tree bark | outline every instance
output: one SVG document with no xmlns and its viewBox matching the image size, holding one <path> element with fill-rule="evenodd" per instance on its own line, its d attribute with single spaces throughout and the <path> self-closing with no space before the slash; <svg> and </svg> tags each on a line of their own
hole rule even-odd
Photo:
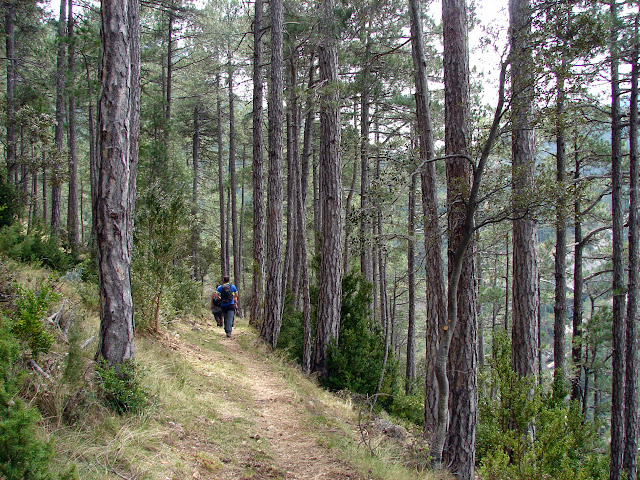
<svg viewBox="0 0 640 480">
<path fill-rule="evenodd" d="M 444 0 L 442 6 L 444 42 L 445 118 L 445 151 L 449 158 L 446 165 L 447 181 L 448 227 L 448 276 L 457 275 L 454 271 L 455 262 L 454 255 L 466 233 L 467 206 L 463 200 L 469 197 L 472 175 L 469 162 L 463 155 L 469 155 L 470 135 L 470 85 L 467 6 L 465 0 Z M 460 479 L 474 480 L 475 454 L 475 434 L 477 418 L 477 344 L 476 277 L 474 258 L 474 240 L 469 238 L 469 247 L 462 256 L 458 284 L 452 301 L 456 302 L 457 326 L 452 336 L 449 360 L 449 402 L 450 422 L 447 440 L 447 462 Z"/>
<path fill-rule="evenodd" d="M 370 52 L 371 48 L 369 36 L 367 34 L 365 49 L 364 67 L 362 75 L 363 81 L 361 99 L 360 142 L 361 142 L 360 153 L 361 157 L 360 206 L 362 218 L 360 228 L 360 233 L 362 240 L 361 263 L 361 271 L 363 276 L 369 283 L 373 283 L 372 242 L 371 221 L 372 215 L 371 208 L 370 195 L 371 185 L 369 171 L 369 151 L 370 147 L 369 143 L 370 129 Z M 376 311 L 373 307 L 371 311 Z"/>
<path fill-rule="evenodd" d="M 69 98 L 69 111 L 68 115 L 69 123 L 68 139 L 69 155 L 68 213 L 67 214 L 67 231 L 68 241 L 72 249 L 73 255 L 77 257 L 77 251 L 80 244 L 80 240 L 78 202 L 78 163 L 76 147 L 76 119 L 75 114 L 76 106 L 75 95 L 70 91 Z M 73 6 L 73 0 L 68 0 L 68 37 L 69 41 L 68 54 L 68 70 L 70 78 L 69 87 L 73 86 L 74 80 L 75 60 L 74 31 Z"/>
<path fill-rule="evenodd" d="M 583 319 L 583 246 L 581 211 L 581 204 L 578 195 L 574 202 L 573 209 L 574 221 L 573 225 L 574 233 L 574 244 L 573 299 L 572 332 L 572 361 L 574 369 L 574 375 L 571 381 L 571 399 L 582 401 L 583 397 L 582 386 L 582 373 L 584 370 L 584 364 L 582 356 L 583 346 L 583 329 L 582 325 Z M 581 164 L 577 146 L 578 145 L 574 145 L 574 154 L 575 160 L 574 165 L 574 180 L 579 180 L 581 173 Z M 583 414 L 586 414 L 586 403 L 583 403 Z"/>
<path fill-rule="evenodd" d="M 638 78 L 640 72 L 639 59 L 640 40 L 638 36 L 638 19 L 636 15 L 632 59 L 631 94 L 630 102 L 629 153 L 630 174 L 629 191 L 629 230 L 628 234 L 629 242 L 629 264 L 626 323 L 626 345 L 625 358 L 626 362 L 625 387 L 625 446 L 623 466 L 627 478 L 633 479 L 637 478 L 638 462 L 638 341 L 638 299 L 639 289 L 638 282 L 639 254 L 638 175 Z"/>
<path fill-rule="evenodd" d="M 234 74 L 231 59 L 231 53 L 229 48 L 228 82 L 229 100 L 229 169 L 230 185 L 231 207 L 232 242 L 233 258 L 233 277 L 236 285 L 241 285 L 241 240 L 239 234 L 236 175 L 236 153 L 234 91 L 233 90 L 233 78 Z"/>
<path fill-rule="evenodd" d="M 566 257 L 567 253 L 566 236 L 566 207 L 563 193 L 566 187 L 565 183 L 566 171 L 565 108 L 564 61 L 560 72 L 556 72 L 557 82 L 556 127 L 556 181 L 559 194 L 556 206 L 556 245 L 554 269 L 555 282 L 554 309 L 554 382 L 563 392 L 565 379 L 565 334 L 567 283 L 566 278 Z"/>
<path fill-rule="evenodd" d="M 622 473 L 623 456 L 625 449 L 625 424 L 624 409 L 626 364 L 625 359 L 625 320 L 624 316 L 626 291 L 624 279 L 625 275 L 624 254 L 624 212 L 622 204 L 623 189 L 621 136 L 622 132 L 620 104 L 618 30 L 618 9 L 617 0 L 612 0 L 610 9 L 611 19 L 610 43 L 612 100 L 611 113 L 612 122 L 611 143 L 611 173 L 612 191 L 611 195 L 613 228 L 613 281 L 612 354 L 612 384 L 610 465 L 609 480 L 620 480 Z"/>
<path fill-rule="evenodd" d="M 98 184 L 97 229 L 100 299 L 100 337 L 96 358 L 102 358 L 110 365 L 120 364 L 134 357 L 134 318 L 130 271 L 138 152 L 140 95 L 140 56 L 139 3 L 134 0 L 113 0 L 101 3 L 103 51 L 101 73 L 101 91 L 98 114 L 100 163 Z"/>
<path fill-rule="evenodd" d="M 61 0 L 58 28 L 58 42 L 56 80 L 56 117 L 55 140 L 59 158 L 53 163 L 51 181 L 52 192 L 51 205 L 51 225 L 52 231 L 55 236 L 59 236 L 60 232 L 61 210 L 61 190 L 62 178 L 60 170 L 63 152 L 64 123 L 65 117 L 64 105 L 65 79 L 65 52 L 67 40 L 66 39 L 66 7 L 67 3 L 65 0 Z"/>
<path fill-rule="evenodd" d="M 16 0 L 4 1 L 5 15 L 5 24 L 6 46 L 7 66 L 6 71 L 7 85 L 7 101 L 6 112 L 7 116 L 6 131 L 6 158 L 9 183 L 17 184 L 17 166 L 16 149 L 15 126 L 16 121 L 15 116 L 15 101 L 16 71 L 17 63 L 15 47 L 15 12 Z"/>
<path fill-rule="evenodd" d="M 327 365 L 328 346 L 332 340 L 338 341 L 339 333 L 342 286 L 342 246 L 341 237 L 343 226 L 341 165 L 340 148 L 340 102 L 338 76 L 337 42 L 339 37 L 334 16 L 335 0 L 323 0 L 320 6 L 320 33 L 321 37 L 319 49 L 320 80 L 322 87 L 320 98 L 321 135 L 320 140 L 320 197 L 322 229 L 322 249 L 320 262 L 317 328 L 313 360 L 313 370 L 325 378 L 328 374 Z"/>
<path fill-rule="evenodd" d="M 523 377 L 537 375 L 537 369 L 538 274 L 536 248 L 537 229 L 533 218 L 527 211 L 526 200 L 533 189 L 535 161 L 535 140 L 533 124 L 533 101 L 534 91 L 532 47 L 530 38 L 531 10 L 530 0 L 509 0 L 511 51 L 520 53 L 512 58 L 512 177 L 513 199 L 516 218 L 513 223 L 513 288 L 512 367 L 517 374 Z"/>
<path fill-rule="evenodd" d="M 267 246 L 266 265 L 267 285 L 271 286 L 269 301 L 265 303 L 265 317 L 261 327 L 260 336 L 275 349 L 282 322 L 282 314 L 283 300 L 281 291 L 283 268 L 283 244 L 282 240 L 283 228 L 283 67 L 283 5 L 282 0 L 271 0 L 270 5 L 271 27 L 271 83 L 269 91 L 268 112 L 269 168 L 267 192 L 267 217 L 266 234 Z"/>
<path fill-rule="evenodd" d="M 252 119 L 253 153 L 252 177 L 253 193 L 253 270 L 250 324 L 256 326 L 261 324 L 264 299 L 265 281 L 265 234 L 264 177 L 263 132 L 262 124 L 263 112 L 263 75 L 262 71 L 263 55 L 262 27 L 263 13 L 263 0 L 256 0 L 253 29 L 254 39 L 253 68 L 253 115 Z"/>
<path fill-rule="evenodd" d="M 429 100 L 430 96 L 427 79 L 425 50 L 420 8 L 418 0 L 409 0 L 411 26 L 412 54 L 416 87 L 416 111 L 419 146 L 419 169 L 421 181 L 421 200 L 423 216 L 426 271 L 426 340 L 424 430 L 425 435 L 433 432 L 437 423 L 437 391 L 435 373 L 436 353 L 439 346 L 439 335 L 446 322 L 446 314 L 444 264 L 442 253 L 442 241 L 438 221 L 437 176 L 435 163 L 431 161 L 435 155 Z"/>
<path fill-rule="evenodd" d="M 220 255 L 221 277 L 229 274 L 229 264 L 227 240 L 227 227 L 225 202 L 224 181 L 223 143 L 222 124 L 222 110 L 220 92 L 220 78 L 221 74 L 219 70 L 216 76 L 216 87 L 217 103 L 216 101 L 217 119 L 218 167 L 219 208 L 220 214 Z"/>
<path fill-rule="evenodd" d="M 411 180 L 408 198 L 408 214 L 407 231 L 408 235 L 407 256 L 408 299 L 408 323 L 407 330 L 405 388 L 405 393 L 410 394 L 415 386 L 416 374 L 416 368 L 415 323 L 415 239 L 415 196 L 417 185 L 417 180 L 416 175 L 411 175 Z"/>
</svg>

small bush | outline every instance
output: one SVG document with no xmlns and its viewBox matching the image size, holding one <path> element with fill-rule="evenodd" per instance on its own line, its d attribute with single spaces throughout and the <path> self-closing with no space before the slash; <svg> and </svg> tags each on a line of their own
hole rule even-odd
<svg viewBox="0 0 640 480">
<path fill-rule="evenodd" d="M 148 399 L 149 395 L 140 382 L 140 373 L 134 361 L 127 361 L 121 364 L 112 366 L 108 366 L 106 361 L 102 360 L 96 364 L 96 372 L 100 381 L 103 397 L 106 404 L 118 414 L 133 413 L 143 410 L 149 403 Z"/>
<path fill-rule="evenodd" d="M 73 256 L 63 248 L 56 237 L 50 234 L 43 228 L 37 226 L 28 234 L 24 234 L 22 225 L 18 223 L 3 228 L 0 237 L 0 249 L 13 259 L 25 262 L 37 263 L 45 267 L 61 272 L 65 272 L 74 265 Z"/>
<path fill-rule="evenodd" d="M 17 289 L 18 297 L 15 303 L 15 311 L 13 315 L 13 319 L 12 332 L 23 342 L 27 345 L 31 352 L 32 357 L 37 358 L 40 353 L 47 353 L 50 349 L 54 341 L 54 335 L 47 330 L 44 319 L 52 303 L 59 299 L 59 295 L 54 291 L 53 287 L 49 281 L 43 281 L 38 284 L 35 290 L 27 289 L 18 285 Z"/>
<path fill-rule="evenodd" d="M 329 349 L 328 362 L 329 375 L 324 385 L 333 390 L 340 390 L 347 389 L 355 393 L 372 395 L 375 391 L 381 374 L 384 355 L 384 338 L 380 325 L 374 322 L 370 313 L 371 294 L 372 286 L 365 281 L 363 277 L 354 273 L 350 273 L 343 278 L 342 286 L 343 290 L 339 341 L 331 345 Z"/>
<path fill-rule="evenodd" d="M 22 371 L 19 366 L 19 361 L 21 349 L 18 341 L 11 331 L 10 323 L 6 317 L 1 317 L 0 322 L 0 477 L 4 480 L 47 480 L 68 479 L 78 478 L 73 469 L 62 475 L 57 475 L 50 471 L 50 467 L 53 456 L 53 443 L 43 441 L 38 435 L 38 423 L 42 417 L 36 409 L 27 406 L 18 395 L 22 378 Z"/>
<path fill-rule="evenodd" d="M 487 387 L 496 391 L 496 398 L 482 398 L 479 404 L 479 417 L 477 435 L 477 456 L 479 464 L 478 472 L 482 478 L 501 479 L 543 480 L 552 478 L 556 480 L 582 480 L 607 477 L 608 460 L 597 440 L 596 426 L 584 420 L 579 405 L 558 400 L 552 395 L 544 395 L 537 389 L 532 388 L 535 382 L 530 378 L 520 378 L 510 367 L 510 343 L 505 334 L 495 339 L 496 350 Z M 535 442 L 533 442 L 531 432 L 535 432 Z"/>
</svg>

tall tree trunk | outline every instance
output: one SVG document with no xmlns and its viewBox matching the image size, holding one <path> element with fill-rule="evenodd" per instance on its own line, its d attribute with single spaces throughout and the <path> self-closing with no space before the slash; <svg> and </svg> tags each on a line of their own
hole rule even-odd
<svg viewBox="0 0 640 480">
<path fill-rule="evenodd" d="M 469 207 L 462 201 L 468 197 L 472 179 L 472 173 L 467 159 L 461 156 L 469 154 L 470 134 L 470 86 L 467 9 L 466 0 L 444 0 L 443 5 L 445 103 L 445 151 L 449 158 L 446 165 L 447 178 L 449 277 L 455 275 L 453 268 L 455 264 L 453 257 L 465 234 L 467 211 Z M 473 480 L 475 461 L 475 436 L 477 416 L 477 328 L 476 305 L 476 276 L 474 260 L 474 242 L 471 238 L 469 248 L 463 257 L 457 289 L 457 327 L 452 337 L 449 369 L 450 389 L 449 401 L 450 421 L 447 443 L 448 463 L 460 479 Z"/>
<path fill-rule="evenodd" d="M 68 198 L 67 231 L 68 241 L 71 246 L 74 256 L 76 256 L 80 241 L 78 202 L 78 162 L 76 150 L 76 128 L 75 111 L 76 107 L 75 96 L 71 91 L 69 97 L 69 112 L 68 116 L 69 120 L 68 142 L 69 152 L 69 175 Z M 68 0 L 68 36 L 69 40 L 68 55 L 68 69 L 70 80 L 70 87 L 72 87 L 74 82 L 75 58 L 74 33 L 73 4 L 73 0 Z"/>
<path fill-rule="evenodd" d="M 513 52 L 521 52 L 512 59 L 512 171 L 513 197 L 516 219 L 513 223 L 513 300 L 512 351 L 512 368 L 520 376 L 536 376 L 537 369 L 538 271 L 537 266 L 536 243 L 537 232 L 534 220 L 526 211 L 527 207 L 521 205 L 533 190 L 535 161 L 535 141 L 533 123 L 533 101 L 534 91 L 532 47 L 530 36 L 532 12 L 530 0 L 510 0 L 509 6 L 510 16 L 511 48 Z"/>
<path fill-rule="evenodd" d="M 416 374 L 416 366 L 415 325 L 415 242 L 415 196 L 417 184 L 416 174 L 412 174 L 408 199 L 408 219 L 407 230 L 408 236 L 407 257 L 408 297 L 408 322 L 407 333 L 406 356 L 406 368 L 405 393 L 410 394 L 415 386 Z"/>
<path fill-rule="evenodd" d="M 554 382 L 559 392 L 564 392 L 565 372 L 565 334 L 567 283 L 566 278 L 566 257 L 567 253 L 566 236 L 566 206 L 564 202 L 566 159 L 565 124 L 565 109 L 564 62 L 562 62 L 561 71 L 556 73 L 557 81 L 556 128 L 556 181 L 559 194 L 557 198 L 556 209 L 556 244 L 554 273 L 555 279 L 554 328 Z"/>
<path fill-rule="evenodd" d="M 229 100 L 229 171 L 230 183 L 231 209 L 232 240 L 234 280 L 237 285 L 240 285 L 241 277 L 241 243 L 239 235 L 236 175 L 236 150 L 235 127 L 234 96 L 233 87 L 233 78 L 234 74 L 231 62 L 231 53 L 229 53 L 228 78 Z"/>
<path fill-rule="evenodd" d="M 611 115 L 612 119 L 611 146 L 612 215 L 613 225 L 613 284 L 612 351 L 612 383 L 610 467 L 609 480 L 620 480 L 622 473 L 623 456 L 625 449 L 625 421 L 624 416 L 625 376 L 626 367 L 625 363 L 625 300 L 626 296 L 624 254 L 624 212 L 622 204 L 623 191 L 621 138 L 622 132 L 620 103 L 618 30 L 619 26 L 617 0 L 611 0 L 611 24 L 610 41 L 612 98 Z"/>
<path fill-rule="evenodd" d="M 319 279 L 319 290 L 317 328 L 315 346 L 313 353 L 313 370 L 325 378 L 328 374 L 327 365 L 328 346 L 332 340 L 338 340 L 339 334 L 342 286 L 342 247 L 341 236 L 343 227 L 341 163 L 340 148 L 340 100 L 338 78 L 337 44 L 339 36 L 334 16 L 335 0 L 323 0 L 320 6 L 320 42 L 319 51 L 320 81 L 323 86 L 320 97 L 321 137 L 320 142 L 320 198 L 322 222 L 322 240 Z"/>
<path fill-rule="evenodd" d="M 300 275 L 300 264 L 298 256 L 299 238 L 298 223 L 297 218 L 299 214 L 298 209 L 299 204 L 298 200 L 300 185 L 300 160 L 299 143 L 300 115 L 298 103 L 297 84 L 297 73 L 298 51 L 294 44 L 294 39 L 290 37 L 289 54 L 289 75 L 287 121 L 287 219 L 285 255 L 285 273 L 283 277 L 283 299 L 288 287 L 293 293 L 294 309 L 298 306 L 297 290 L 299 289 Z"/>
<path fill-rule="evenodd" d="M 574 236 L 574 260 L 573 283 L 573 304 L 572 327 L 572 360 L 574 371 L 574 375 L 571 382 L 571 399 L 580 401 L 583 397 L 582 386 L 582 373 L 584 370 L 584 363 L 582 358 L 583 342 L 582 328 L 583 314 L 583 244 L 580 196 L 576 196 L 573 207 L 574 223 L 573 222 Z M 574 132 L 574 165 L 574 180 L 576 181 L 580 178 L 581 172 L 581 165 L 577 142 L 575 138 L 578 132 Z M 586 414 L 586 404 L 583 403 L 583 414 Z"/>
<path fill-rule="evenodd" d="M 216 77 L 217 113 L 217 132 L 218 154 L 218 177 L 219 199 L 220 221 L 220 256 L 221 276 L 229 275 L 229 264 L 227 240 L 227 229 L 224 184 L 223 142 L 222 125 L 222 110 L 220 92 L 220 78 L 221 74 L 219 70 Z"/>
<path fill-rule="evenodd" d="M 15 101 L 16 71 L 17 61 L 15 47 L 15 12 L 16 0 L 4 1 L 5 15 L 6 55 L 7 59 L 6 75 L 7 79 L 6 132 L 6 158 L 9 183 L 17 184 L 17 160 L 16 156 L 15 119 Z"/>
<path fill-rule="evenodd" d="M 365 50 L 363 77 L 363 82 L 361 96 L 361 113 L 360 130 L 361 154 L 360 207 L 362 215 L 360 229 L 360 233 L 362 240 L 361 263 L 361 271 L 363 276 L 369 283 L 373 283 L 373 270 L 371 246 L 371 221 L 372 215 L 371 208 L 370 195 L 371 185 L 369 173 L 369 155 L 370 117 L 370 52 L 371 48 L 369 36 L 367 35 Z"/>
<path fill-rule="evenodd" d="M 102 3 L 102 39 L 103 49 L 101 73 L 101 91 L 98 114 L 100 163 L 98 184 L 97 229 L 100 300 L 100 336 L 96 358 L 103 358 L 110 365 L 120 364 L 134 357 L 134 325 L 130 270 L 138 154 L 140 95 L 140 54 L 139 5 L 136 0 L 112 0 Z"/>
<path fill-rule="evenodd" d="M 199 212 L 199 194 L 198 190 L 199 174 L 200 130 L 200 106 L 196 104 L 193 114 L 192 156 L 193 170 L 192 197 L 192 216 L 197 219 Z M 199 258 L 200 232 L 200 224 L 197 220 L 195 225 L 192 229 L 191 235 L 192 235 L 191 243 L 192 265 L 193 271 L 191 276 L 195 279 L 200 279 L 201 275 L 198 258 Z"/>
<path fill-rule="evenodd" d="M 438 224 L 437 176 L 435 163 L 431 161 L 435 156 L 429 99 L 430 95 L 428 87 L 423 32 L 420 9 L 418 0 L 409 0 L 410 9 L 412 52 L 416 89 L 416 110 L 419 145 L 419 167 L 421 182 L 422 207 L 424 228 L 424 239 L 426 270 L 426 342 L 424 428 L 425 435 L 432 433 L 435 429 L 437 421 L 437 393 L 435 372 L 436 354 L 439 344 L 439 333 L 446 323 L 446 316 L 444 264 L 442 253 L 442 240 Z"/>
<path fill-rule="evenodd" d="M 95 246 L 96 237 L 97 203 L 98 162 L 98 157 L 96 149 L 95 128 L 93 105 L 93 95 L 91 85 L 91 73 L 87 57 L 83 53 L 83 57 L 85 68 L 87 85 L 88 107 L 89 153 L 90 187 L 92 215 L 91 233 L 91 237 L 90 241 L 92 250 Z"/>
<path fill-rule="evenodd" d="M 175 19 L 175 6 L 172 0 L 167 4 L 168 16 L 167 49 L 166 93 L 165 104 L 165 110 L 166 128 L 169 129 L 169 125 L 171 118 L 172 89 L 173 67 L 172 61 L 174 46 L 173 31 Z M 165 140 L 169 140 L 169 135 L 166 135 Z"/>
<path fill-rule="evenodd" d="M 265 236 L 264 173 L 263 136 L 262 120 L 263 116 L 263 75 L 262 71 L 263 53 L 262 29 L 263 11 L 263 0 L 256 0 L 253 29 L 254 39 L 253 66 L 253 116 L 252 120 L 253 152 L 252 178 L 253 192 L 253 262 L 252 291 L 250 323 L 255 326 L 261 323 L 264 299 L 265 283 Z"/>
<path fill-rule="evenodd" d="M 637 478 L 638 436 L 638 350 L 638 281 L 639 255 L 638 174 L 638 81 L 640 67 L 638 63 L 639 59 L 640 40 L 638 36 L 638 14 L 636 14 L 632 60 L 629 142 L 630 147 L 629 158 L 630 168 L 629 199 L 629 267 L 627 316 L 626 321 L 626 350 L 625 420 L 625 448 L 623 466 L 628 478 L 633 479 Z"/>
<path fill-rule="evenodd" d="M 267 284 L 272 286 L 269 301 L 265 303 L 265 317 L 261 327 L 260 336 L 275 349 L 282 322 L 282 313 L 283 301 L 281 288 L 283 269 L 282 264 L 283 258 L 283 246 L 282 242 L 283 224 L 283 90 L 283 0 L 271 0 L 270 5 L 271 27 L 271 81 L 268 104 L 269 168 L 267 192 L 267 222 L 266 229 L 267 245 L 266 266 Z"/>
<path fill-rule="evenodd" d="M 67 3 L 65 0 L 61 0 L 58 28 L 58 43 L 56 78 L 56 117 L 55 140 L 59 158 L 53 163 L 51 181 L 52 192 L 51 207 L 51 223 L 52 231 L 55 236 L 59 236 L 60 232 L 61 210 L 61 187 L 62 181 L 61 168 L 61 164 L 63 152 L 64 123 L 65 117 L 64 106 L 65 74 L 66 24 L 66 9 Z"/>
</svg>

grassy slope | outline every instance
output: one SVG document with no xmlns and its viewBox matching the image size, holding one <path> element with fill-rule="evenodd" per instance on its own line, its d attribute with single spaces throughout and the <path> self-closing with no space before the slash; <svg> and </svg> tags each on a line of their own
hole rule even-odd
<svg viewBox="0 0 640 480">
<path fill-rule="evenodd" d="M 263 416 L 264 400 L 256 400 L 256 384 L 263 380 L 277 383 L 278 393 L 287 397 L 282 404 L 291 418 L 286 427 L 306 440 L 318 468 L 327 469 L 323 478 L 338 479 L 331 471 L 348 471 L 340 478 L 403 479 L 433 479 L 446 477 L 403 467 L 402 463 L 425 463 L 426 452 L 420 443 L 399 445 L 381 438 L 374 439 L 375 455 L 360 441 L 357 412 L 349 402 L 324 391 L 302 375 L 298 368 L 269 353 L 244 320 L 239 320 L 232 340 L 225 339 L 208 314 L 173 321 L 158 335 L 137 336 L 136 358 L 145 373 L 143 382 L 151 394 L 153 405 L 139 414 L 117 416 L 102 405 L 93 388 L 91 358 L 95 350 L 95 341 L 83 351 L 84 363 L 77 368 L 75 385 L 49 381 L 34 372 L 25 391 L 36 392 L 32 397 L 47 419 L 42 422 L 48 436 L 54 440 L 60 468 L 72 461 L 77 465 L 80 478 L 88 480 L 123 479 L 257 479 L 313 478 L 302 471 L 296 471 L 303 458 L 286 458 L 287 440 Z M 66 298 L 65 317 L 73 320 L 72 332 L 77 333 L 80 343 L 96 334 L 98 327 L 93 289 L 84 284 L 59 281 L 58 286 Z M 54 378 L 60 378 L 65 347 L 62 341 L 58 352 L 40 361 Z M 18 275 L 18 281 L 43 276 L 42 272 L 30 270 Z M 304 450 L 292 456 L 305 457 Z"/>
</svg>

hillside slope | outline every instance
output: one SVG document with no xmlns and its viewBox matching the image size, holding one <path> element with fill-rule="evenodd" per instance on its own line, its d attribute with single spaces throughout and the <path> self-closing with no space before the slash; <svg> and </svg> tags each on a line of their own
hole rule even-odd
<svg viewBox="0 0 640 480">
<path fill-rule="evenodd" d="M 136 346 L 136 359 L 144 371 L 144 385 L 151 393 L 155 405 L 136 415 L 118 416 L 105 409 L 72 427 L 52 428 L 60 463 L 70 460 L 76 463 L 81 478 L 89 480 L 144 479 L 174 480 L 195 479 L 293 480 L 442 479 L 447 477 L 419 471 L 414 466 L 427 462 L 427 453 L 422 442 L 409 436 L 399 440 L 384 434 L 366 436 L 365 444 L 359 427 L 363 422 L 358 410 L 350 402 L 325 391 L 303 375 L 297 367 L 287 364 L 279 356 L 269 353 L 245 319 L 237 319 L 232 338 L 227 338 L 210 315 L 204 317 L 176 320 L 160 335 L 139 337 Z"/>
</svg>

